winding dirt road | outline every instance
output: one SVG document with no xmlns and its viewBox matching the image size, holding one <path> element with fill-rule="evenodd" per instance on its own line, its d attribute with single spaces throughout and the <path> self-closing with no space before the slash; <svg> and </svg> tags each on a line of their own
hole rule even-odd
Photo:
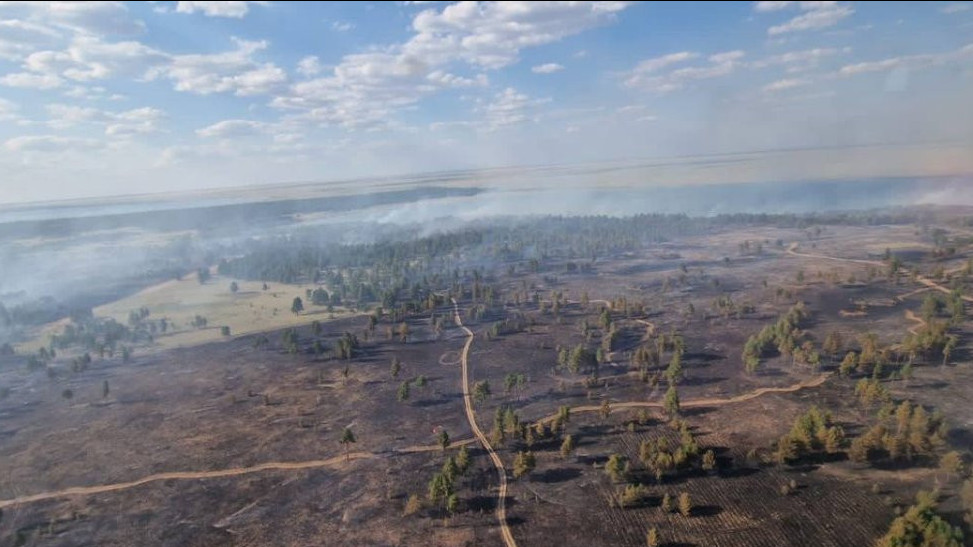
<svg viewBox="0 0 973 547">
<path fill-rule="evenodd" d="M 790 386 L 780 387 L 769 387 L 759 388 L 743 394 L 727 398 L 702 398 L 680 402 L 680 408 L 689 408 L 709 406 L 720 406 L 748 401 L 769 393 L 789 393 L 804 389 L 822 385 L 834 373 L 827 373 L 816 377 L 799 382 Z M 660 402 L 635 401 L 611 403 L 612 409 L 625 408 L 663 408 L 664 404 Z M 602 410 L 600 405 L 587 405 L 570 408 L 571 413 L 584 412 L 594 412 Z M 555 413 L 537 420 L 545 423 L 554 421 L 559 414 Z"/>
<path fill-rule="evenodd" d="M 466 333 L 467 338 L 461 354 L 462 378 L 462 389 L 466 414 L 471 430 L 487 451 L 498 472 L 500 483 L 496 513 L 501 529 L 501 534 L 506 547 L 517 547 L 507 521 L 506 510 L 506 500 L 508 487 L 506 471 L 502 461 L 478 425 L 473 407 L 471 394 L 469 389 L 468 364 L 469 351 L 475 336 L 472 331 L 462 323 L 456 299 L 451 299 L 454 306 L 455 323 Z"/>
<path fill-rule="evenodd" d="M 786 252 L 791 255 L 800 257 L 853 263 L 870 265 L 882 267 L 887 267 L 886 263 L 880 261 L 835 257 L 823 255 L 797 252 L 798 243 L 795 242 L 790 245 Z M 915 280 L 919 283 L 931 289 L 939 291 L 946 294 L 952 294 L 951 289 L 921 275 L 916 275 Z M 967 296 L 961 296 L 962 300 L 969 302 L 973 302 L 973 297 Z M 946 273 L 955 273 L 963 268 L 956 268 Z M 908 273 L 910 271 L 902 267 L 901 271 Z"/>
<path fill-rule="evenodd" d="M 235 476 L 273 470 L 298 470 L 329 467 L 348 461 L 381 457 L 383 453 L 369 452 L 355 452 L 326 459 L 292 462 L 267 462 L 253 466 L 207 471 L 187 471 L 165 472 L 151 475 L 132 481 L 103 485 L 69 488 L 62 490 L 38 493 L 0 501 L 0 509 L 16 505 L 64 497 L 91 495 L 128 489 L 154 482 L 169 480 L 197 480 Z M 438 445 L 420 445 L 391 450 L 392 455 L 438 451 L 443 449 Z M 456 441 L 450 444 L 451 449 L 476 442 L 473 438 Z"/>
</svg>

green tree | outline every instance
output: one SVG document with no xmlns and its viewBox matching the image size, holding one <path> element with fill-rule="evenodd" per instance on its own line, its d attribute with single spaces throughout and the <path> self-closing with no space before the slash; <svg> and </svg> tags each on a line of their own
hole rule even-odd
<svg viewBox="0 0 973 547">
<path fill-rule="evenodd" d="M 427 384 L 427 378 L 423 375 L 419 375 L 415 380 L 415 386 L 419 388 L 424 388 Z"/>
<path fill-rule="evenodd" d="M 437 436 L 437 441 L 440 446 L 444 451 L 449 446 L 450 440 L 448 433 L 445 429 L 441 429 Z"/>
<path fill-rule="evenodd" d="M 398 401 L 403 402 L 408 400 L 410 396 L 410 382 L 405 381 L 400 384 L 397 394 Z"/>
<path fill-rule="evenodd" d="M 610 403 L 607 397 L 603 399 L 601 405 L 599 409 L 599 413 L 603 420 L 607 420 L 610 416 L 612 411 Z"/>
<path fill-rule="evenodd" d="M 393 379 L 397 379 L 401 371 L 402 367 L 397 357 L 393 356 L 391 362 L 390 370 L 390 374 Z"/>
<path fill-rule="evenodd" d="M 347 460 L 349 456 L 348 450 L 349 445 L 358 442 L 353 432 L 349 427 L 344 427 L 339 442 L 343 446 Z"/>
<path fill-rule="evenodd" d="M 298 315 L 304 310 L 303 302 L 300 297 L 295 297 L 292 303 L 291 310 L 293 314 Z"/>
<path fill-rule="evenodd" d="M 876 547 L 963 547 L 963 533 L 959 527 L 954 527 L 937 514 L 934 494 L 920 492 L 917 496 L 917 502 L 904 513 L 893 521 L 886 535 L 879 539 L 876 543 Z"/>
<path fill-rule="evenodd" d="M 230 285 L 230 289 L 231 293 L 237 293 L 239 289 L 239 287 L 236 281 L 232 281 Z"/>
<path fill-rule="evenodd" d="M 670 385 L 676 385 L 681 377 L 682 373 L 681 356 L 681 352 L 674 352 L 666 371 L 666 377 Z"/>
<path fill-rule="evenodd" d="M 472 395 L 475 402 L 480 403 L 488 399 L 491 393 L 489 382 L 484 380 L 474 383 Z"/>
<path fill-rule="evenodd" d="M 647 547 L 660 547 L 660 539 L 658 530 L 655 526 L 649 529 L 649 530 L 646 536 L 646 543 Z"/>
<path fill-rule="evenodd" d="M 411 494 L 407 501 L 403 512 L 405 516 L 409 516 L 414 514 L 421 510 L 422 506 L 422 502 L 418 495 L 414 494 Z"/>
<path fill-rule="evenodd" d="M 560 448 L 560 452 L 563 458 L 568 458 L 574 452 L 575 448 L 575 443 L 574 439 L 572 435 L 565 435 Z"/>
<path fill-rule="evenodd" d="M 673 509 L 673 504 L 672 499 L 669 493 L 665 493 L 662 499 L 660 506 L 663 512 L 670 513 Z"/>
<path fill-rule="evenodd" d="M 523 476 L 528 475 L 536 466 L 536 461 L 533 452 L 527 451 L 521 451 L 515 456 L 513 470 L 513 476 L 518 479 Z"/>
<path fill-rule="evenodd" d="M 680 403 L 678 393 L 676 388 L 674 385 L 670 385 L 665 395 L 664 404 L 664 408 L 667 414 L 671 417 L 679 416 L 680 408 Z"/>
<path fill-rule="evenodd" d="M 689 494 L 686 492 L 684 492 L 679 495 L 678 501 L 678 505 L 679 511 L 682 516 L 687 517 L 691 516 L 693 506 Z"/>
<path fill-rule="evenodd" d="M 460 474 L 465 474 L 470 464 L 470 458 L 469 451 L 465 445 L 460 448 L 457 454 L 455 459 L 457 467 L 459 470 Z"/>
<path fill-rule="evenodd" d="M 705 452 L 702 459 L 702 469 L 707 471 L 711 471 L 715 469 L 716 463 L 716 459 L 714 451 L 710 449 Z"/>
<path fill-rule="evenodd" d="M 843 376 L 849 376 L 858 366 L 858 354 L 853 351 L 849 351 L 845 356 L 839 367 L 839 373 Z"/>
<path fill-rule="evenodd" d="M 613 453 L 609 458 L 605 465 L 605 471 L 613 481 L 618 482 L 623 479 L 627 471 L 627 462 L 625 456 L 615 453 Z"/>
</svg>

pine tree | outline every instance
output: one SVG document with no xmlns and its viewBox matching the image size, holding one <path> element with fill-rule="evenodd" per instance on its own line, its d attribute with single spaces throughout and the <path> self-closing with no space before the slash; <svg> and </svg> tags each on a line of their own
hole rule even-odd
<svg viewBox="0 0 973 547">
<path fill-rule="evenodd" d="M 704 454 L 702 460 L 702 469 L 708 471 L 715 469 L 716 463 L 716 459 L 715 454 L 713 450 L 707 450 Z"/>
<path fill-rule="evenodd" d="M 533 453 L 529 451 L 525 452 L 522 451 L 517 454 L 514 460 L 514 464 L 513 473 L 515 479 L 529 474 L 536 466 L 536 461 Z"/>
<path fill-rule="evenodd" d="M 663 512 L 669 513 L 673 510 L 673 505 L 671 497 L 669 493 L 665 493 L 662 499 L 660 506 Z"/>
<path fill-rule="evenodd" d="M 450 440 L 448 433 L 445 429 L 441 429 L 437 436 L 437 441 L 440 446 L 444 451 L 449 446 Z"/>
<path fill-rule="evenodd" d="M 562 457 L 567 458 L 572 454 L 575 448 L 575 442 L 572 435 L 565 435 L 563 441 L 561 445 L 560 450 Z"/>
<path fill-rule="evenodd" d="M 670 417 L 674 417 L 678 415 L 680 410 L 680 405 L 678 393 L 674 385 L 670 385 L 665 395 L 664 408 L 667 413 Z"/>
<path fill-rule="evenodd" d="M 646 541 L 647 547 L 659 547 L 660 543 L 659 533 L 656 527 L 651 527 L 646 536 Z"/>
<path fill-rule="evenodd" d="M 403 402 L 408 400 L 410 396 L 410 383 L 406 381 L 401 383 L 397 393 L 397 397 L 398 401 Z"/>
<path fill-rule="evenodd" d="M 691 514 L 693 506 L 690 497 L 688 493 L 684 492 L 679 495 L 678 505 L 680 514 L 685 517 L 689 517 Z"/>
</svg>

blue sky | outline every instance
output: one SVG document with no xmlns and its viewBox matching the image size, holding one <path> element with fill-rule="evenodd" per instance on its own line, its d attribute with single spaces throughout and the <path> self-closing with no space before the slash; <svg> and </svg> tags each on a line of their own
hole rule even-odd
<svg viewBox="0 0 973 547">
<path fill-rule="evenodd" d="M 863 3 L 842 2 L 654 3 L 602 2 L 324 2 L 90 2 L 0 3 L 0 203 L 393 174 L 449 169 L 728 153 L 800 148 L 973 142 L 973 5 L 967 2 Z"/>
</svg>

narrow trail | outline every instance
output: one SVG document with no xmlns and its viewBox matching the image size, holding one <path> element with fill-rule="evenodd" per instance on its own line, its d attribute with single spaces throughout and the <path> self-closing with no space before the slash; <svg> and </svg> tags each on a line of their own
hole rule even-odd
<svg viewBox="0 0 973 547">
<path fill-rule="evenodd" d="M 462 378 L 462 389 L 467 419 L 473 433 L 487 451 L 498 472 L 500 483 L 496 513 L 501 529 L 501 535 L 506 547 L 516 547 L 516 542 L 508 525 L 506 511 L 506 500 L 508 487 L 506 471 L 502 461 L 478 425 L 473 407 L 471 394 L 469 389 L 468 360 L 469 353 L 474 337 L 473 332 L 463 324 L 459 312 L 458 305 L 455 299 L 451 299 L 454 306 L 455 323 L 466 333 L 467 338 L 461 354 Z"/>
<path fill-rule="evenodd" d="M 680 408 L 689 408 L 709 406 L 720 406 L 748 401 L 766 394 L 775 393 L 789 393 L 804 389 L 822 385 L 834 373 L 828 373 L 785 387 L 769 387 L 759 388 L 743 394 L 727 398 L 702 398 L 685 401 L 680 403 Z M 611 404 L 612 409 L 625 408 L 663 408 L 664 404 L 660 402 L 635 401 L 615 402 Z M 601 405 L 587 405 L 571 408 L 571 413 L 584 412 L 595 412 L 601 410 Z M 545 423 L 554 421 L 559 414 L 555 413 L 537 420 Z"/>
<path fill-rule="evenodd" d="M 870 260 L 845 258 L 822 255 L 797 252 L 798 243 L 795 242 L 790 245 L 786 252 L 791 255 L 800 257 L 863 264 L 884 267 L 888 265 L 884 262 Z M 953 293 L 949 288 L 938 283 L 921 275 L 916 275 L 915 280 L 926 287 L 947 294 Z M 973 297 L 967 296 L 961 296 L 962 300 L 969 302 L 973 302 Z M 958 268 L 946 273 L 955 273 L 963 268 Z M 901 268 L 902 272 L 909 272 L 905 268 Z"/>
<path fill-rule="evenodd" d="M 918 329 L 922 327 L 926 326 L 926 321 L 922 318 L 918 316 L 910 309 L 905 311 L 905 318 L 918 324 L 909 328 L 908 330 L 911 334 L 916 335 L 918 334 Z"/>
<path fill-rule="evenodd" d="M 134 481 L 96 486 L 68 488 L 64 490 L 39 493 L 0 501 L 0 509 L 15 505 L 63 497 L 89 495 L 104 493 L 128 489 L 154 482 L 169 480 L 193 480 L 225 477 L 241 475 L 271 470 L 295 470 L 327 467 L 346 461 L 373 458 L 378 456 L 370 452 L 356 452 L 321 460 L 315 460 L 299 462 L 269 462 L 250 467 L 233 468 L 211 471 L 187 471 L 167 472 L 150 475 Z"/>
<path fill-rule="evenodd" d="M 181 471 L 157 473 L 132 481 L 102 485 L 82 487 L 73 487 L 62 490 L 38 493 L 0 501 L 0 509 L 22 504 L 64 497 L 91 495 L 128 489 L 159 481 L 172 480 L 198 480 L 227 477 L 277 470 L 300 470 L 329 467 L 353 460 L 370 459 L 381 457 L 383 453 L 367 452 L 353 452 L 346 455 L 335 456 L 327 459 L 292 462 L 268 462 L 252 466 L 206 471 Z M 392 450 L 392 455 L 439 451 L 443 448 L 438 445 L 416 445 Z M 455 448 L 476 442 L 475 438 L 456 441 L 450 444 L 448 448 Z"/>
</svg>

